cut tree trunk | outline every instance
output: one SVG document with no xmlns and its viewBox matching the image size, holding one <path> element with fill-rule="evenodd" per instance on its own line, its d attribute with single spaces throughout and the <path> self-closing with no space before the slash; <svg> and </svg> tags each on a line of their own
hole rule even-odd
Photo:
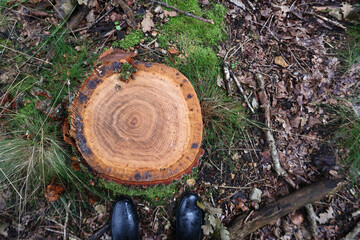
<svg viewBox="0 0 360 240">
<path fill-rule="evenodd" d="M 339 179 L 325 179 L 299 190 L 270 204 L 266 206 L 262 209 L 256 212 L 252 216 L 252 220 L 244 224 L 243 223 L 245 216 L 239 216 L 233 221 L 228 229 L 229 229 L 231 239 L 240 239 L 246 237 L 247 235 L 277 219 L 306 205 L 312 203 L 321 199 L 327 195 L 333 193 L 338 190 L 342 184 L 343 180 Z"/>
<path fill-rule="evenodd" d="M 200 147 L 202 139 L 202 119 L 199 101 L 191 84 L 187 78 L 175 69 L 162 64 L 144 63 L 135 62 L 131 59 L 137 54 L 108 49 L 100 58 L 94 71 L 82 85 L 71 106 L 71 135 L 75 140 L 76 146 L 88 166 L 98 175 L 117 182 L 132 185 L 142 185 L 167 184 L 190 172 L 193 167 L 197 165 L 198 158 L 202 151 Z M 119 79 L 126 63 L 133 65 L 137 70 L 133 75 L 134 79 L 130 78 L 124 82 Z"/>
</svg>

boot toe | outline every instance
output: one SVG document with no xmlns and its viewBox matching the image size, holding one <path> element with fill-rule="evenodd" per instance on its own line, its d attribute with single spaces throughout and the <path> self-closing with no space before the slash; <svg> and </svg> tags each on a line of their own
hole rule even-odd
<svg viewBox="0 0 360 240">
<path fill-rule="evenodd" d="M 135 205 L 133 203 L 130 199 L 125 198 L 118 201 L 115 205 L 113 209 L 111 224 L 111 228 L 112 236 L 114 240 L 136 240 L 140 239 L 139 234 L 139 224 L 138 215 L 136 211 Z"/>
<path fill-rule="evenodd" d="M 196 240 L 201 239 L 201 226 L 203 223 L 203 211 L 197 206 L 197 202 L 200 199 L 193 193 L 186 193 L 183 197 L 177 209 L 176 218 L 176 237 L 178 240 L 183 239 L 192 240 Z"/>
</svg>

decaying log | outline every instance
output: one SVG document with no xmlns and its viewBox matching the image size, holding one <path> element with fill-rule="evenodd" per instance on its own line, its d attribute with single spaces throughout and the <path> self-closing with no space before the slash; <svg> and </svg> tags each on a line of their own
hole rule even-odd
<svg viewBox="0 0 360 240">
<path fill-rule="evenodd" d="M 161 64 L 135 62 L 132 58 L 137 54 L 110 49 L 101 56 L 94 71 L 82 85 L 70 108 L 71 122 L 70 134 L 74 139 L 77 147 L 89 168 L 98 175 L 117 182 L 132 185 L 142 185 L 167 184 L 182 177 L 182 175 L 190 173 L 191 169 L 198 164 L 198 159 L 203 151 L 200 147 L 202 139 L 202 120 L 200 104 L 192 85 L 187 78 L 175 69 Z M 122 79 L 125 66 L 129 68 L 130 64 L 134 69 L 133 78 Z"/>
<path fill-rule="evenodd" d="M 243 225 L 244 216 L 239 216 L 233 221 L 228 229 L 229 230 L 231 239 L 239 239 L 243 238 L 249 234 L 253 232 L 259 228 L 264 226 L 277 219 L 308 204 L 312 203 L 321 199 L 327 195 L 336 192 L 342 185 L 343 180 L 339 179 L 325 179 L 301 189 L 266 206 L 252 215 L 252 219 L 244 224 Z"/>
</svg>

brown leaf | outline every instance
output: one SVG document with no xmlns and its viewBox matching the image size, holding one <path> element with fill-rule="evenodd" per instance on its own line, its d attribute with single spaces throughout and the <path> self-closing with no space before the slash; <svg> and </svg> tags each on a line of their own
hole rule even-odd
<svg viewBox="0 0 360 240">
<path fill-rule="evenodd" d="M 180 53 L 175 49 L 169 49 L 168 51 L 172 54 L 178 55 Z"/>
<path fill-rule="evenodd" d="M 73 169 L 76 171 L 78 171 L 80 168 L 80 166 L 78 162 L 77 161 L 73 161 L 72 164 Z"/>
<path fill-rule="evenodd" d="M 288 96 L 288 92 L 286 87 L 284 81 L 279 81 L 278 83 L 277 81 L 276 88 L 276 97 L 279 98 L 287 98 Z"/>
<path fill-rule="evenodd" d="M 177 12 L 173 11 L 167 11 L 165 10 L 163 11 L 165 16 L 168 17 L 176 17 L 178 15 Z"/>
<path fill-rule="evenodd" d="M 55 178 L 54 178 L 50 185 L 48 185 L 44 191 L 44 194 L 47 199 L 51 202 L 55 201 L 60 197 L 58 196 L 66 190 L 61 186 L 57 184 L 54 184 L 54 182 Z"/>
<path fill-rule="evenodd" d="M 279 65 L 285 68 L 289 66 L 289 64 L 287 64 L 287 62 L 282 58 L 284 57 L 278 56 L 274 59 L 275 64 Z"/>
</svg>

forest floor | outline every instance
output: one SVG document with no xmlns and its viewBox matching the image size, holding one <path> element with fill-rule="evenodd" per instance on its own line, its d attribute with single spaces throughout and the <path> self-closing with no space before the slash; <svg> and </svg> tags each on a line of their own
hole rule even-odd
<svg viewBox="0 0 360 240">
<path fill-rule="evenodd" d="M 191 0 L 187 1 L 173 0 L 165 1 L 170 5 L 208 20 L 212 20 L 214 24 L 184 15 L 151 1 L 94 1 L 7 0 L 0 2 L 0 239 L 96 239 L 94 233 L 98 239 L 111 239 L 109 224 L 112 206 L 121 194 L 131 196 L 139 211 L 141 239 L 174 239 L 175 213 L 176 205 L 182 193 L 192 191 L 198 194 L 204 203 L 207 213 L 203 230 L 205 239 L 229 239 L 227 227 L 238 216 L 246 216 L 245 222 L 251 221 L 252 215 L 272 202 L 323 179 L 343 179 L 344 183 L 339 191 L 313 203 L 314 214 L 310 218 L 308 211 L 303 207 L 265 225 L 246 237 L 247 239 L 339 239 L 346 236 L 360 221 L 359 179 L 360 163 L 360 30 L 358 13 L 352 15 L 352 10 L 359 7 L 354 0 L 342 5 L 340 1 L 263 1 L 233 0 L 225 1 Z M 70 104 L 81 84 L 91 72 L 95 61 L 105 50 L 112 47 L 137 53 L 136 60 L 164 63 L 177 69 L 191 81 L 199 97 L 204 123 L 203 149 L 205 153 L 192 173 L 168 186 L 158 186 L 145 188 L 120 186 L 96 178 L 83 167 L 71 146 L 64 142 L 62 128 Z M 274 145 L 269 140 L 269 135 L 274 137 Z M 128 5 L 129 9 L 122 6 L 119 2 Z"/>
</svg>

